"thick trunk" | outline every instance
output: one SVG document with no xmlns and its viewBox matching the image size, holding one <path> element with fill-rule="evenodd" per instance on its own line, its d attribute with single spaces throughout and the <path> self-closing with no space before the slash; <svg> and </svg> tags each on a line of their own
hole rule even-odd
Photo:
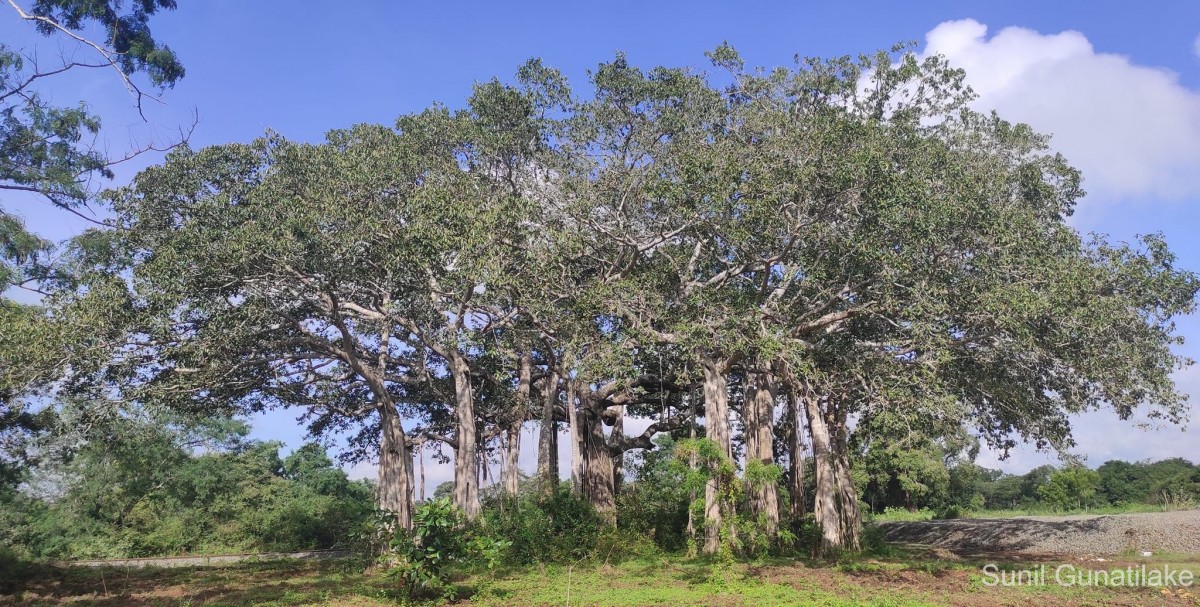
<svg viewBox="0 0 1200 607">
<path fill-rule="evenodd" d="M 571 478 L 573 489 L 578 492 L 582 492 L 582 485 L 586 467 L 586 461 L 582 452 L 581 441 L 585 434 L 580 429 L 580 418 L 578 411 L 580 392 L 580 387 L 576 381 L 569 381 L 568 386 L 566 405 L 567 409 L 571 446 Z"/>
<path fill-rule="evenodd" d="M 692 539 L 695 535 L 695 521 L 694 510 L 692 506 L 696 499 L 696 494 L 694 489 L 689 491 L 688 500 L 686 531 L 686 536 Z M 696 401 L 694 389 L 688 396 L 688 404 L 690 413 L 689 438 L 693 440 L 696 438 Z M 689 469 L 693 471 L 697 470 L 697 457 L 694 450 L 689 455 Z"/>
<path fill-rule="evenodd" d="M 516 495 L 519 491 L 520 477 L 519 460 L 522 423 L 518 422 L 511 422 L 505 431 L 505 460 L 502 476 L 504 492 L 510 495 Z"/>
<path fill-rule="evenodd" d="M 378 408 L 381 421 L 381 432 L 377 497 L 379 509 L 394 513 L 398 526 L 404 528 L 412 528 L 412 492 L 410 456 L 399 414 L 390 402 Z"/>
<path fill-rule="evenodd" d="M 511 495 L 516 495 L 519 490 L 520 477 L 519 464 L 521 441 L 521 433 L 528 409 L 528 402 L 530 394 L 531 372 L 531 360 L 528 352 L 523 352 L 518 362 L 518 382 L 515 407 L 512 417 L 506 430 L 506 442 L 505 461 L 503 473 L 503 484 L 505 492 Z"/>
<path fill-rule="evenodd" d="M 772 465 L 774 460 L 773 429 L 773 412 L 775 400 L 775 388 L 769 373 L 757 372 L 748 374 L 743 417 L 745 428 L 746 456 L 747 466 L 752 462 L 757 462 L 765 466 Z M 750 508 L 752 513 L 762 518 L 768 536 L 773 538 L 776 534 L 779 523 L 778 490 L 775 482 L 751 479 L 750 488 Z"/>
<path fill-rule="evenodd" d="M 582 407 L 579 416 L 583 434 L 583 453 L 586 463 L 583 475 L 583 491 L 586 498 L 610 524 L 615 524 L 615 492 L 613 459 L 603 431 L 602 411 L 598 411 L 592 403 L 585 401 L 586 405 Z"/>
<path fill-rule="evenodd" d="M 819 551 L 823 554 L 843 546 L 842 518 L 838 506 L 839 485 L 837 479 L 829 429 L 817 398 L 811 393 L 803 396 L 812 441 L 816 488 L 814 507 L 815 519 L 822 535 Z"/>
<path fill-rule="evenodd" d="M 841 510 L 843 547 L 857 551 L 861 546 L 861 514 L 858 502 L 858 492 L 850 472 L 847 422 L 845 412 L 839 412 L 831 416 L 833 460 L 838 482 L 838 491 Z"/>
<path fill-rule="evenodd" d="M 706 438 L 716 444 L 720 452 L 725 458 L 732 459 L 728 405 L 728 392 L 724 366 L 717 361 L 705 360 L 703 365 L 706 427 Z M 705 491 L 705 529 L 704 552 L 710 554 L 716 553 L 720 549 L 721 533 L 725 512 L 729 509 L 724 503 L 728 487 L 723 486 L 727 481 L 719 476 L 714 469 L 714 474 L 706 484 Z"/>
<path fill-rule="evenodd" d="M 549 469 L 550 471 L 549 478 L 555 487 L 560 479 L 560 461 L 558 448 L 559 442 L 559 421 L 552 419 L 551 423 L 550 444 L 550 453 L 549 451 L 550 463 Z"/>
<path fill-rule="evenodd" d="M 557 482 L 558 472 L 556 462 L 556 440 L 557 425 L 554 420 L 554 414 L 559 394 L 559 376 L 556 370 L 552 368 L 546 380 L 543 398 L 539 440 L 537 477 L 547 486 L 551 486 Z"/>
<path fill-rule="evenodd" d="M 803 439 L 804 431 L 800 397 L 792 389 L 789 399 L 791 422 L 791 428 L 789 436 L 790 491 L 791 495 L 789 515 L 792 521 L 792 528 L 794 533 L 798 533 L 806 515 L 805 460 L 805 453 Z"/>
<path fill-rule="evenodd" d="M 622 483 L 624 479 L 624 453 L 619 451 L 613 458 L 613 463 L 614 495 L 620 491 Z M 619 445 L 619 441 L 624 435 L 624 407 L 618 407 L 610 438 L 610 442 Z"/>
<path fill-rule="evenodd" d="M 423 447 L 419 447 L 417 453 L 419 472 L 419 481 L 417 486 L 419 490 L 419 501 L 423 502 L 426 500 L 425 481 L 425 469 L 423 453 Z"/>
<path fill-rule="evenodd" d="M 457 448 L 455 454 L 455 482 L 454 503 L 469 519 L 473 519 L 480 514 L 482 509 L 479 497 L 479 485 L 476 467 L 478 460 L 476 421 L 474 413 L 473 390 L 471 383 L 470 370 L 464 358 L 457 351 L 451 356 L 450 368 L 455 384 L 455 407 Z"/>
</svg>

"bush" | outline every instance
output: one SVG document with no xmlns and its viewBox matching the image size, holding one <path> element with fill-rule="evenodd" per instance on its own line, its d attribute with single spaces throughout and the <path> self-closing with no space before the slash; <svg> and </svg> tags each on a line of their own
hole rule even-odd
<svg viewBox="0 0 1200 607">
<path fill-rule="evenodd" d="M 413 516 L 414 527 L 411 533 L 399 532 L 392 543 L 392 550 L 400 559 L 393 572 L 403 580 L 405 593 L 411 598 L 419 592 L 435 593 L 440 594 L 444 586 L 443 571 L 447 565 L 461 557 L 464 552 L 458 531 L 466 523 L 461 514 L 448 499 L 441 498 L 431 501 L 417 508 Z"/>
<path fill-rule="evenodd" d="M 598 513 L 584 498 L 573 493 L 567 485 L 558 485 L 548 489 L 535 489 L 517 496 L 499 496 L 487 502 L 483 518 L 485 527 L 493 536 L 509 543 L 504 560 L 514 564 L 525 564 L 579 560 L 594 554 L 602 531 L 607 527 Z"/>
<path fill-rule="evenodd" d="M 950 506 L 940 510 L 935 514 L 934 519 L 939 520 L 949 520 L 969 517 L 969 511 L 965 508 L 958 506 Z"/>
<path fill-rule="evenodd" d="M 690 503 L 686 475 L 688 471 L 686 467 L 678 465 L 674 457 L 675 442 L 668 436 L 661 436 L 655 439 L 657 449 L 642 451 L 628 457 L 626 465 L 635 480 L 625 483 L 617 497 L 617 523 L 619 528 L 635 537 L 652 539 L 657 546 L 668 551 L 683 550 L 687 545 L 686 528 Z"/>
<path fill-rule="evenodd" d="M 27 577 L 28 563 L 21 559 L 7 547 L 0 546 L 0 594 L 15 594 L 20 588 L 20 581 Z"/>
</svg>

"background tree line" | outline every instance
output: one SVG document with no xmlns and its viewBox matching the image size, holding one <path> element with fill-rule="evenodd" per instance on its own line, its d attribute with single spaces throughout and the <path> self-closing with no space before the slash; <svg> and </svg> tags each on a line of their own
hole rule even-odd
<svg viewBox="0 0 1200 607">
<path fill-rule="evenodd" d="M 361 553 L 379 531 L 373 481 L 350 481 L 317 444 L 307 443 L 281 459 L 278 444 L 245 439 L 248 428 L 240 422 L 219 419 L 192 426 L 175 419 L 128 419 L 92 432 L 103 437 L 76 444 L 69 459 L 37 467 L 20 490 L 7 486 L 0 495 L 0 543 L 24 558 L 95 558 L 347 548 Z M 1200 496 L 1200 466 L 1180 458 L 1148 462 L 1108 461 L 1094 470 L 1079 465 L 1041 466 L 1023 474 L 1012 474 L 946 458 L 944 450 L 930 449 L 925 457 L 907 453 L 886 466 L 877 466 L 876 454 L 860 453 L 852 460 L 862 508 L 884 518 L 899 516 L 965 517 L 984 511 L 1058 511 L 1195 507 Z M 614 549 L 686 551 L 694 537 L 690 495 L 703 487 L 690 481 L 689 459 L 677 455 L 679 439 L 660 435 L 655 448 L 627 455 L 615 508 L 616 528 L 608 531 L 603 517 L 567 483 L 547 488 L 534 477 L 521 475 L 517 494 L 510 494 L 499 478 L 482 488 L 482 530 L 508 544 L 499 558 L 514 564 L 576 560 Z M 746 517 L 739 526 L 743 552 L 758 554 L 779 549 L 757 519 Z M 414 506 L 418 508 L 453 498 L 453 481 L 447 481 Z M 814 549 L 815 529 L 803 528 L 794 541 L 804 550 Z M 804 491 L 809 512 L 816 492 L 810 461 Z M 61 416 L 78 421 L 85 411 L 68 406 Z M 777 478 L 777 491 L 787 498 L 789 489 L 785 478 Z"/>
<path fill-rule="evenodd" d="M 246 424 L 219 419 L 199 427 L 187 427 L 157 419 L 125 419 L 93 430 L 94 437 L 73 447 L 69 459 L 37 467 L 21 491 L 5 486 L 0 497 L 0 542 L 27 558 L 97 558 L 349 548 L 356 532 L 372 511 L 373 486 L 368 482 L 347 480 L 346 473 L 332 463 L 321 446 L 307 443 L 281 459 L 278 443 L 246 440 Z"/>
</svg>

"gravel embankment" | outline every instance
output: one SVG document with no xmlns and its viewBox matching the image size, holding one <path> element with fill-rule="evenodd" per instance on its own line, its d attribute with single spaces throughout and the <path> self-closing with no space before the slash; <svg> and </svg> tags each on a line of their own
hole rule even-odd
<svg viewBox="0 0 1200 607">
<path fill-rule="evenodd" d="M 930 546 L 961 554 L 980 554 L 1004 552 L 1082 556 L 1097 555 L 1115 555 L 1131 551 L 1143 551 L 1200 554 L 1200 510 L 1138 513 L 1115 515 L 1088 515 L 1053 517 L 1021 517 L 1006 519 L 970 519 L 912 522 L 887 522 L 878 525 L 887 541 Z"/>
</svg>

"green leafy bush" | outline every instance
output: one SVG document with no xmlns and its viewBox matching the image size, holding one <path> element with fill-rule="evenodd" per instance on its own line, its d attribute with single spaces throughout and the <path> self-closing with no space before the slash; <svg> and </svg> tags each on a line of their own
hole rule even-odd
<svg viewBox="0 0 1200 607">
<path fill-rule="evenodd" d="M 631 471 L 633 480 L 624 484 L 616 499 L 618 528 L 632 536 L 651 539 L 661 550 L 672 551 L 683 550 L 687 545 L 686 529 L 689 504 L 689 488 L 686 483 L 687 467 L 677 465 L 674 456 L 675 441 L 669 436 L 661 436 L 656 439 L 656 449 L 639 452 L 628 458 L 626 468 Z"/>
<path fill-rule="evenodd" d="M 466 524 L 465 518 L 449 499 L 441 498 L 423 504 L 417 508 L 413 516 L 413 531 L 396 533 L 391 545 L 393 554 L 400 558 L 392 572 L 403 580 L 405 594 L 411 598 L 423 594 L 443 595 L 446 587 L 444 576 L 447 566 L 467 556 L 467 544 L 462 532 Z"/>
<path fill-rule="evenodd" d="M 492 536 L 510 542 L 504 561 L 516 564 L 524 564 L 580 560 L 594 553 L 602 530 L 605 526 L 601 517 L 585 499 L 571 491 L 565 484 L 545 489 L 540 488 L 515 496 L 498 496 L 488 501 L 483 517 L 483 524 Z"/>
</svg>

